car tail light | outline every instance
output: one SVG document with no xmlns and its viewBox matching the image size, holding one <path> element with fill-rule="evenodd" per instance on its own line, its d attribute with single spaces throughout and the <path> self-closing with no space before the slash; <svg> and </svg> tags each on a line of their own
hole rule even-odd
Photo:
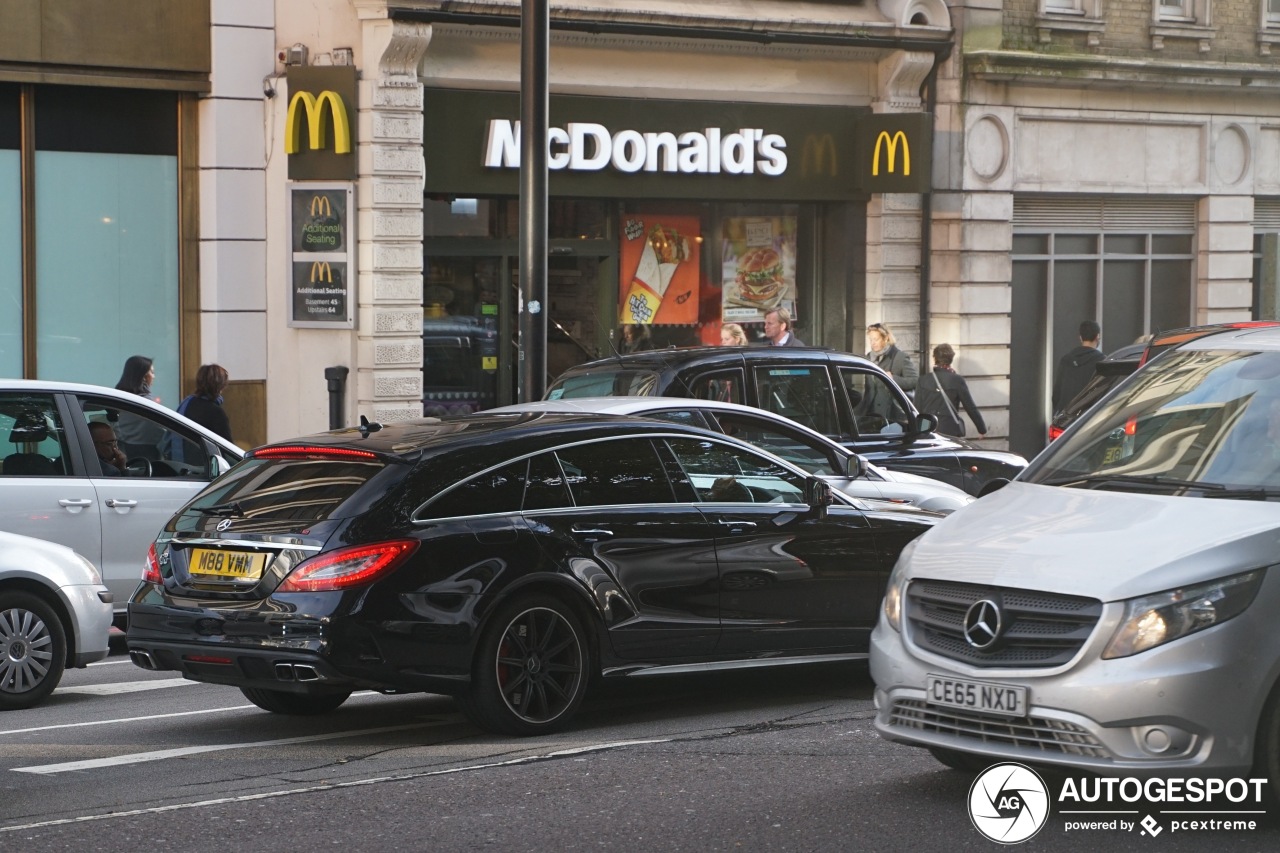
<svg viewBox="0 0 1280 853">
<path fill-rule="evenodd" d="M 386 542 L 345 548 L 315 557 L 300 563 L 284 580 L 277 591 L 283 592 L 333 591 L 367 584 L 387 573 L 417 549 L 418 540 L 393 540 Z"/>
<path fill-rule="evenodd" d="M 157 554 L 155 545 L 153 542 L 148 551 L 142 574 L 142 580 L 146 582 L 158 585 L 163 583 Z"/>
<path fill-rule="evenodd" d="M 306 445 L 281 445 L 256 449 L 245 455 L 249 457 L 260 459 L 305 458 L 354 459 L 377 460 L 379 456 L 374 452 L 347 448 Z"/>
<path fill-rule="evenodd" d="M 1049 441 L 1052 441 L 1059 437 L 1065 430 L 1055 425 L 1050 425 L 1048 429 L 1048 437 Z"/>
</svg>

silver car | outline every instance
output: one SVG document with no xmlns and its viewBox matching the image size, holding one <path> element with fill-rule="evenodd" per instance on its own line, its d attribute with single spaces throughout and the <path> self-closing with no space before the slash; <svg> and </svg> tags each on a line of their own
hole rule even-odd
<svg viewBox="0 0 1280 853">
<path fill-rule="evenodd" d="M 1270 777 L 1273 792 L 1280 780 L 1280 570 L 1280 329 L 1232 331 L 1206 337 L 1163 355 L 1134 374 L 1058 438 L 1014 482 L 938 525 L 904 550 L 889 581 L 881 618 L 873 634 L 870 665 L 876 685 L 876 729 L 887 739 L 928 748 L 949 766 L 971 769 L 1005 759 L 1046 764 L 1116 776 L 1197 775 Z"/>
<path fill-rule="evenodd" d="M 66 545 L 100 567 L 120 617 L 139 580 L 151 542 L 176 510 L 244 455 L 239 448 L 175 412 L 142 397 L 107 387 L 47 381 L 0 380 L 0 530 Z M 125 476 L 104 476 L 88 424 L 95 421 L 110 424 L 128 460 Z"/>
<path fill-rule="evenodd" d="M 112 598 L 94 564 L 65 546 L 0 531 L 0 711 L 27 708 L 45 699 L 56 687 L 66 666 L 83 667 L 108 655 L 108 634 L 112 619 Z"/>
<path fill-rule="evenodd" d="M 640 416 L 700 427 L 736 437 L 772 453 L 825 480 L 838 490 L 858 498 L 888 501 L 946 514 L 972 503 L 975 499 L 960 489 L 942 482 L 904 472 L 891 471 L 878 467 L 824 435 L 775 413 L 753 407 L 726 402 L 664 397 L 623 396 L 549 400 L 504 407 L 492 411 L 537 411 L 582 412 Z"/>
</svg>

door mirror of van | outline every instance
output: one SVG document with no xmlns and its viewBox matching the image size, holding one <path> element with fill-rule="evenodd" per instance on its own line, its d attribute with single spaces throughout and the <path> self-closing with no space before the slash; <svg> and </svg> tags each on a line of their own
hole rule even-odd
<svg viewBox="0 0 1280 853">
<path fill-rule="evenodd" d="M 937 429 L 938 423 L 938 418 L 930 413 L 921 412 L 917 414 L 914 424 L 914 430 L 916 434 L 932 433 Z"/>
</svg>

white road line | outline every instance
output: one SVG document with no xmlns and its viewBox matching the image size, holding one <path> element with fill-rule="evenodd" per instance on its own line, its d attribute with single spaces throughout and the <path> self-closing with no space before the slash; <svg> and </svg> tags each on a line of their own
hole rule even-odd
<svg viewBox="0 0 1280 853">
<path fill-rule="evenodd" d="M 135 764 L 210 752 L 260 748 L 346 738 L 455 724 L 457 719 L 348 731 L 264 741 L 184 747 L 171 749 L 121 755 L 107 758 L 93 759 L 53 764 L 10 768 L 16 772 L 24 772 L 43 775 Z"/>
<path fill-rule="evenodd" d="M 225 711 L 241 710 L 256 707 L 250 704 L 218 708 L 214 708 L 192 711 L 103 720 L 88 721 L 0 731 L 0 736 L 7 735 L 68 728 L 107 725 L 119 723 L 126 723 L 192 715 L 205 715 Z"/>
<path fill-rule="evenodd" d="M 158 679 L 65 687 L 59 689 L 58 693 L 104 696 L 141 692 L 152 690 L 192 685 L 198 683 L 182 678 L 171 678 L 169 679 Z"/>
<path fill-rule="evenodd" d="M 88 664 L 88 666 L 93 667 L 107 665 L 132 664 L 134 661 L 127 659 L 121 660 L 107 660 L 99 661 Z"/>
<path fill-rule="evenodd" d="M 124 811 L 89 815 L 4 827 L 0 827 L 0 833 L 151 814 L 156 814 L 202 807 L 246 802 L 392 782 L 401 782 L 432 777 L 529 763 L 567 756 L 618 749 L 633 746 L 672 742 L 673 737 L 597 744 L 567 749 L 539 755 L 494 762 L 392 776 L 375 777 L 336 783 L 327 783 L 299 788 Z"/>
</svg>

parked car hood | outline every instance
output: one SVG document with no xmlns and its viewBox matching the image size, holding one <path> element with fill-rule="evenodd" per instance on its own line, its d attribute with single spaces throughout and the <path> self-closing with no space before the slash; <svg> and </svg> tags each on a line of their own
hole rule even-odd
<svg viewBox="0 0 1280 853">
<path fill-rule="evenodd" d="M 909 553 L 908 576 L 1056 592 L 1115 601 L 1201 582 L 1276 563 L 1275 543 L 1280 529 L 1280 505 L 1274 502 L 1168 496 L 1058 487 L 1014 482 L 974 503 L 930 529 Z"/>
</svg>

